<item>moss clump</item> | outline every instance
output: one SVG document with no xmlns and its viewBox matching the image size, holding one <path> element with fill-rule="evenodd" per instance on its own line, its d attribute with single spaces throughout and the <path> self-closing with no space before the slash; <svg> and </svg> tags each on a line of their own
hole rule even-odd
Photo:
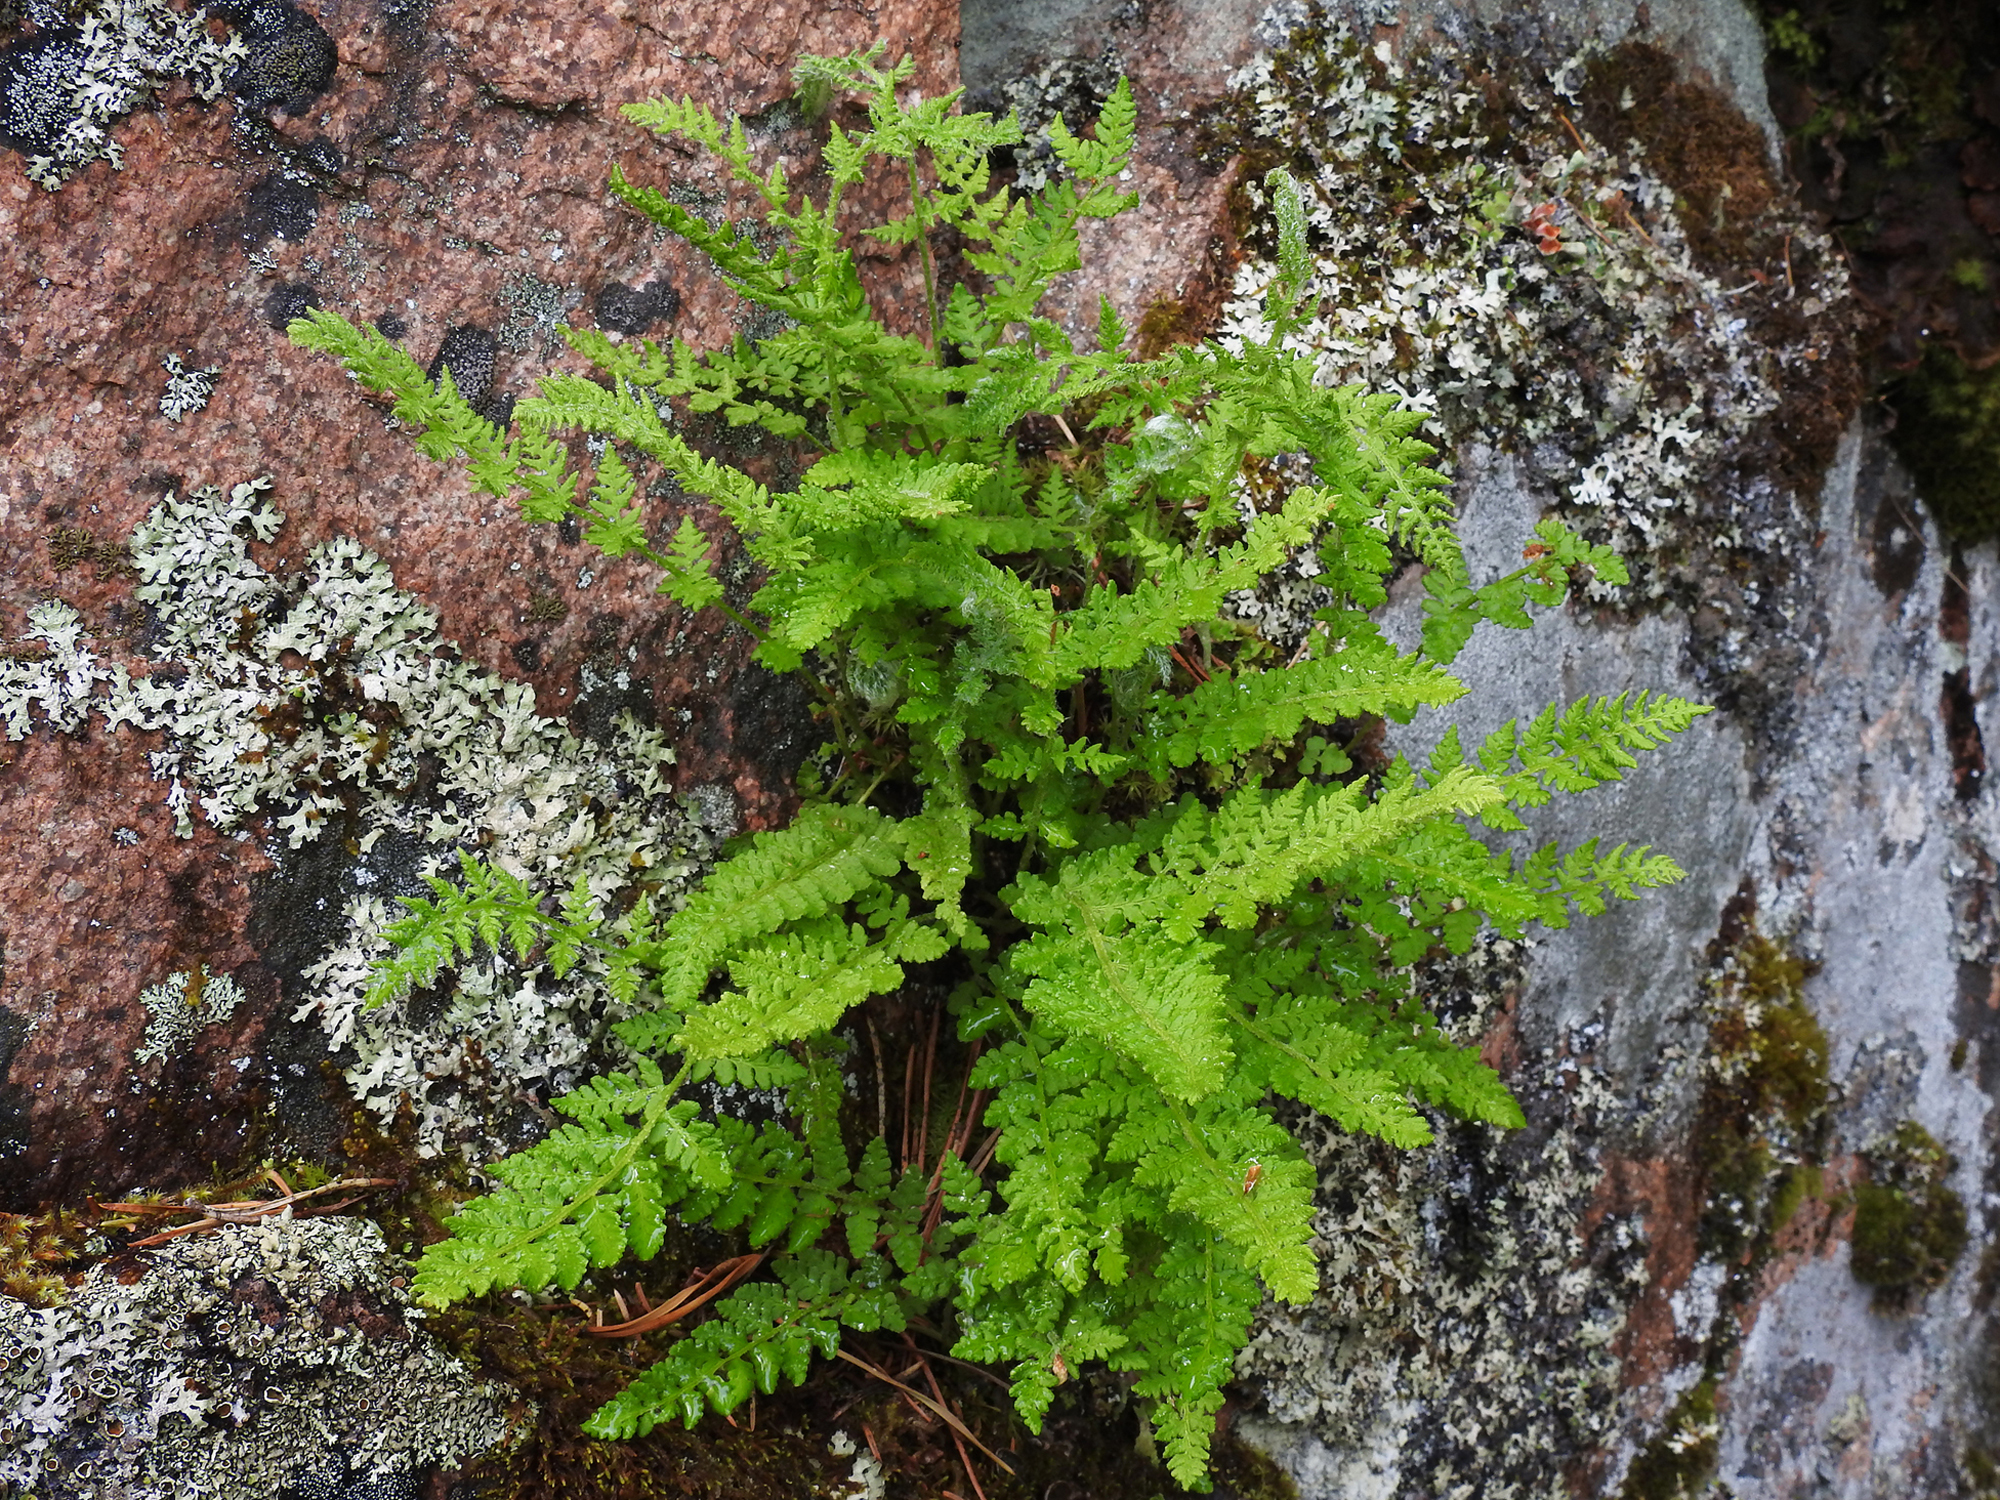
<svg viewBox="0 0 2000 1500">
<path fill-rule="evenodd" d="M 1923 1127 L 1906 1120 L 1888 1138 L 1863 1154 L 1870 1180 L 1857 1188 L 1851 1264 L 1855 1279 L 1875 1289 L 1874 1305 L 1877 1311 L 1902 1311 L 1926 1292 L 1944 1282 L 1968 1242 L 1967 1215 L 1962 1198 L 1943 1184 L 1957 1163 Z"/>
<path fill-rule="evenodd" d="M 1196 312 L 1180 300 L 1162 298 L 1151 304 L 1141 318 L 1135 331 L 1135 344 L 1142 357 L 1155 358 L 1171 347 L 1198 342 L 1202 333 L 1201 320 Z"/>
<path fill-rule="evenodd" d="M 1897 418 L 1889 439 L 1917 481 L 1918 489 L 1945 531 L 1970 544 L 2000 536 L 2000 362 L 1977 369 L 1950 347 L 1933 344 L 1915 369 L 1888 387 L 1888 401 Z"/>
<path fill-rule="evenodd" d="M 1703 1177 L 1704 1202 L 1698 1242 L 1704 1263 L 1725 1270 L 1713 1318 L 1703 1338 L 1703 1378 L 1682 1396 L 1655 1439 L 1635 1459 L 1620 1491 L 1621 1500 L 1664 1500 L 1706 1493 L 1718 1461 L 1717 1386 L 1727 1375 L 1747 1321 L 1742 1315 L 1788 1221 L 1821 1190 L 1829 1092 L 1827 1037 L 1804 997 L 1811 966 L 1785 943 L 1757 932 L 1755 891 L 1747 880 L 1725 908 L 1718 936 L 1710 948 L 1707 1004 L 1709 1032 L 1703 1063 L 1705 1086 L 1694 1133 Z"/>
<path fill-rule="evenodd" d="M 1712 1375 L 1704 1378 L 1682 1396 L 1661 1432 L 1632 1463 L 1619 1494 L 1621 1500 L 1669 1500 L 1703 1493 L 1706 1482 L 1717 1466 L 1719 1427 L 1715 1405 L 1716 1379 Z"/>
<path fill-rule="evenodd" d="M 1758 1256 L 1819 1184 L 1817 1164 L 1828 1088 L 1828 1042 L 1802 994 L 1809 967 L 1784 945 L 1747 928 L 1723 955 L 1711 983 L 1711 1023 L 1702 1153 L 1708 1188 L 1703 1226 L 1705 1248 L 1729 1257 Z"/>
<path fill-rule="evenodd" d="M 33 1307 L 59 1306 L 66 1301 L 68 1289 L 63 1273 L 67 1265 L 84 1254 L 82 1225 L 58 1211 L 41 1215 L 0 1214 L 0 1294 Z"/>
<path fill-rule="evenodd" d="M 1973 1500 L 2000 1500 L 2000 1464 L 1983 1448 L 1973 1444 L 1965 1451 L 1962 1464 L 1964 1491 Z"/>
<path fill-rule="evenodd" d="M 1582 124 L 1597 140 L 1619 144 L 1632 138 L 1646 143 L 1648 163 L 1673 191 L 1680 223 L 1696 263 L 1711 271 L 1732 270 L 1753 259 L 1776 260 L 1786 225 L 1770 212 L 1782 192 L 1769 166 L 1761 133 L 1723 94 L 1679 78 L 1679 65 L 1672 53 L 1634 42 L 1594 59 L 1580 98 Z"/>
</svg>

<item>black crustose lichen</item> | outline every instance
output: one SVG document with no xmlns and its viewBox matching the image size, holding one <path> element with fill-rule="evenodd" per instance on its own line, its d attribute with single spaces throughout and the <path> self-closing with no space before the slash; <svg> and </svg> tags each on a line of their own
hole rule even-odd
<svg viewBox="0 0 2000 1500">
<path fill-rule="evenodd" d="M 0 144 L 30 156 L 51 154 L 70 127 L 74 114 L 74 80 L 89 58 L 78 28 L 64 25 L 14 43 L 0 51 Z"/>
<path fill-rule="evenodd" d="M 631 336 L 643 335 L 659 321 L 672 321 L 679 311 L 681 296 L 669 281 L 655 279 L 638 288 L 616 281 L 608 283 L 599 290 L 593 300 L 593 314 L 599 328 Z"/>
<path fill-rule="evenodd" d="M 319 194 L 311 185 L 278 173 L 271 173 L 252 184 L 246 192 L 243 214 L 237 221 L 239 235 L 246 246 L 255 249 L 274 237 L 293 243 L 303 241 L 316 225 L 320 207 Z"/>
<path fill-rule="evenodd" d="M 511 420 L 515 398 L 507 393 L 491 393 L 499 344 L 494 334 L 475 325 L 457 325 L 450 328 L 426 371 L 426 377 L 435 387 L 444 371 L 450 371 L 456 392 L 495 427 L 504 431 Z"/>
<path fill-rule="evenodd" d="M 308 282 L 285 282 L 276 287 L 266 298 L 263 308 L 264 319 L 274 330 L 283 331 L 291 321 L 322 305 L 317 289 Z"/>
<path fill-rule="evenodd" d="M 456 390 L 469 403 L 476 407 L 485 397 L 494 375 L 498 341 L 491 332 L 475 325 L 457 325 L 450 328 L 426 371 L 426 377 L 435 387 L 444 371 L 449 370 Z"/>
<path fill-rule="evenodd" d="M 285 0 L 223 0 L 209 6 L 210 11 L 239 26 L 249 53 L 229 79 L 228 90 L 247 110 L 260 113 L 275 109 L 290 115 L 301 114 L 330 87 L 337 63 L 337 52 L 332 39 L 313 16 Z"/>
</svg>

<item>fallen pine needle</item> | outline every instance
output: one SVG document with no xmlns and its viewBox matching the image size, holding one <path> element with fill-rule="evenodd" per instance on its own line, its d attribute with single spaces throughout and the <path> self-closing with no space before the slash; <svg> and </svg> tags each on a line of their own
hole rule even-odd
<svg viewBox="0 0 2000 1500">
<path fill-rule="evenodd" d="M 1011 1476 L 1015 1472 L 1006 1461 L 980 1441 L 954 1414 L 931 1398 L 905 1385 L 874 1365 L 856 1357 L 844 1349 L 836 1349 L 835 1355 L 910 1396 L 917 1402 L 945 1421 L 952 1430 L 971 1442 Z"/>
</svg>

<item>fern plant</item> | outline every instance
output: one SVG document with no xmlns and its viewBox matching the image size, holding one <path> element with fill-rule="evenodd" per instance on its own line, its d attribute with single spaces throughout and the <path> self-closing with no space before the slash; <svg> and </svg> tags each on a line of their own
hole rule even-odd
<svg viewBox="0 0 2000 1500">
<path fill-rule="evenodd" d="M 706 147 L 726 163 L 762 228 L 711 223 L 614 169 L 622 199 L 703 252 L 738 295 L 784 317 L 783 333 L 713 352 L 567 333 L 599 375 L 548 377 L 506 434 L 379 335 L 316 309 L 290 330 L 392 400 L 422 448 L 543 523 L 575 516 L 607 556 L 642 555 L 684 609 L 715 608 L 756 639 L 756 660 L 812 684 L 829 740 L 790 826 L 749 838 L 679 910 L 602 910 L 583 888 L 557 902 L 470 856 L 397 926 L 373 998 L 395 997 L 481 949 L 545 950 L 560 974 L 587 949 L 601 953 L 627 1011 L 614 1030 L 629 1062 L 555 1103 L 569 1123 L 492 1169 L 502 1186 L 465 1206 L 419 1265 L 417 1293 L 437 1305 L 502 1286 L 573 1287 L 588 1270 L 658 1251 L 667 1215 L 740 1234 L 770 1260 L 588 1424 L 605 1438 L 729 1409 L 834 1350 L 844 1330 L 901 1329 L 920 1315 L 954 1328 L 958 1356 L 1009 1365 L 1019 1413 L 1036 1431 L 1057 1387 L 1088 1360 L 1131 1374 L 1176 1480 L 1201 1485 L 1222 1390 L 1261 1298 L 1313 1295 L 1312 1168 L 1276 1113 L 1284 1099 L 1405 1148 L 1430 1139 L 1428 1110 L 1509 1127 L 1522 1116 L 1496 1074 L 1444 1037 L 1409 977 L 1422 955 L 1590 912 L 1680 874 L 1668 858 L 1628 847 L 1495 853 L 1471 829 L 1522 830 L 1521 810 L 1610 781 L 1705 709 L 1669 697 L 1590 700 L 1502 730 L 1470 753 L 1449 733 L 1427 763 L 1365 761 L 1365 727 L 1459 698 L 1449 664 L 1481 618 L 1519 627 L 1585 577 L 1624 581 L 1618 558 L 1544 522 L 1515 574 L 1475 589 L 1454 538 L 1445 484 L 1395 397 L 1315 386 L 1310 359 L 1286 346 L 1310 272 L 1301 194 L 1281 170 L 1270 175 L 1283 254 L 1265 303 L 1268 340 L 1133 358 L 1108 302 L 1089 350 L 1038 310 L 1053 277 L 1078 267 L 1080 221 L 1122 212 L 1135 109 L 1121 86 L 1087 138 L 1051 127 L 1064 175 L 1030 197 L 991 180 L 992 153 L 1022 138 L 1018 125 L 900 92 L 912 65 L 884 66 L 877 51 L 798 64 L 802 94 L 854 104 L 829 124 L 817 200 L 757 161 L 744 129 L 684 100 L 628 107 L 635 123 Z M 872 996 L 947 1004 L 989 1135 L 902 1159 L 841 1125 L 843 1020 Z M 918 250 L 926 299 L 921 328 L 896 333 L 876 317 L 842 224 L 843 200 L 878 162 L 901 178 L 908 210 L 864 233 Z M 1307 552 L 1328 595 L 1303 645 L 1281 652 L 1223 607 Z M 763 429 L 811 458 L 794 490 L 778 493 L 694 447 L 682 422 L 700 412 Z M 686 517 L 667 535 L 643 498 L 661 475 L 714 503 L 763 581 L 740 606 L 714 574 L 717 541 Z M 1400 558 L 1428 570 L 1423 650 L 1400 653 L 1370 619 Z M 707 1079 L 782 1092 L 783 1110 L 761 1124 L 702 1112 L 690 1087 Z M 1305 455 L 1313 482 L 1259 505 L 1245 470 L 1280 455 Z M 1036 457 L 1027 429 L 1067 441 Z"/>
</svg>

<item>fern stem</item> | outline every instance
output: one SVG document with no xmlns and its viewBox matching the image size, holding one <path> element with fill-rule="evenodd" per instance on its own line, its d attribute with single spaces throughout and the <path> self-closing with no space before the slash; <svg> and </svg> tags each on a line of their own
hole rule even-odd
<svg viewBox="0 0 2000 1500">
<path fill-rule="evenodd" d="M 879 770 L 874 778 L 860 795 L 853 799 L 856 804 L 865 805 L 884 781 L 906 758 L 900 750 L 890 762 Z"/>
<path fill-rule="evenodd" d="M 931 355 L 932 364 L 936 363 L 938 318 L 933 267 L 928 238 L 930 215 L 926 197 L 922 190 L 914 150 L 908 161 L 908 172 L 914 214 L 918 223 L 917 241 L 924 280 L 926 317 L 925 344 Z"/>
<path fill-rule="evenodd" d="M 718 597 L 713 602 L 713 607 L 717 609 L 760 645 L 766 638 L 766 633 L 728 602 L 727 597 Z M 647 543 L 641 543 L 637 549 L 641 555 L 665 573 L 671 573 L 675 570 L 669 559 Z"/>
</svg>

